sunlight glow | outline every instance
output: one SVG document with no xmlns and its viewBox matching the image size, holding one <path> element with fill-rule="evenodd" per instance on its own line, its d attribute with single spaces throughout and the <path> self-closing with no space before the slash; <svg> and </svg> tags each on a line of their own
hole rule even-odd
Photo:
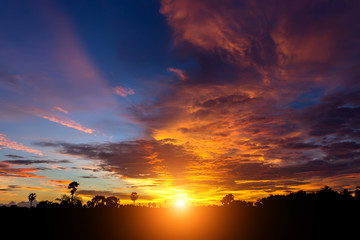
<svg viewBox="0 0 360 240">
<path fill-rule="evenodd" d="M 181 199 L 177 200 L 176 205 L 176 206 L 178 209 L 182 209 L 186 207 L 186 204 L 184 200 Z"/>
</svg>

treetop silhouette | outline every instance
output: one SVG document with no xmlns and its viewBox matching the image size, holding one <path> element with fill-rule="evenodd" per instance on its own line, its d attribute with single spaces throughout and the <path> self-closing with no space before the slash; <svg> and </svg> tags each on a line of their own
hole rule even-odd
<svg viewBox="0 0 360 240">
<path fill-rule="evenodd" d="M 234 195 L 232 194 L 228 194 L 222 198 L 221 203 L 226 206 L 229 206 L 232 201 L 234 201 Z"/>
<path fill-rule="evenodd" d="M 138 198 L 139 196 L 137 192 L 132 192 L 130 196 L 131 200 L 134 202 L 134 206 L 135 206 L 135 202 Z"/>
<path fill-rule="evenodd" d="M 70 194 L 71 192 L 71 200 L 74 204 L 74 196 L 75 192 L 79 189 L 77 188 L 79 185 L 79 183 L 75 181 L 71 182 L 68 186 L 68 189 L 71 189 Z"/>
<path fill-rule="evenodd" d="M 30 208 L 32 207 L 32 203 L 35 199 L 36 200 L 37 195 L 35 194 L 37 193 L 30 193 L 28 197 L 30 204 Z"/>
</svg>

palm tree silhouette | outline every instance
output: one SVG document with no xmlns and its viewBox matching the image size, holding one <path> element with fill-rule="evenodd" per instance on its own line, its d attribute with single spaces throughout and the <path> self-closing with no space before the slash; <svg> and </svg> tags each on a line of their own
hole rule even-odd
<svg viewBox="0 0 360 240">
<path fill-rule="evenodd" d="M 70 194 L 71 192 L 71 200 L 73 204 L 74 201 L 74 195 L 77 190 L 78 190 L 77 188 L 79 185 L 79 183 L 75 181 L 71 182 L 68 186 L 68 189 L 71 189 Z"/>
<path fill-rule="evenodd" d="M 135 206 L 135 202 L 138 198 L 140 196 L 136 193 L 138 192 L 132 192 L 130 196 L 131 200 L 134 202 L 134 206 Z"/>
<path fill-rule="evenodd" d="M 36 193 L 30 193 L 28 197 L 28 198 L 30 202 L 30 209 L 32 207 L 32 203 L 36 198 L 37 197 Z"/>
</svg>

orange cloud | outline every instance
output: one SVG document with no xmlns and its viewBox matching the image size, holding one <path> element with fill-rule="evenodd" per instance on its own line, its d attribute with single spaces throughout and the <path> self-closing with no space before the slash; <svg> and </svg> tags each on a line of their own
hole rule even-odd
<svg viewBox="0 0 360 240">
<path fill-rule="evenodd" d="M 44 176 L 39 176 L 34 174 L 33 172 L 37 172 L 39 170 L 35 168 L 12 168 L 12 164 L 9 164 L 4 162 L 0 162 L 0 176 L 9 177 L 28 178 L 44 178 Z"/>
<path fill-rule="evenodd" d="M 340 52 L 339 57 L 346 56 L 346 51 L 356 53 L 358 44 L 347 32 L 352 27 L 343 19 L 352 17 L 338 15 L 335 4 L 319 10 L 319 6 L 308 1 L 287 4 L 276 1 L 222 1 L 162 0 L 160 12 L 165 15 L 169 24 L 173 28 L 176 46 L 187 48 L 186 52 L 196 63 L 194 69 L 182 69 L 168 68 L 182 80 L 167 88 L 154 104 L 134 105 L 133 111 L 136 116 L 136 121 L 146 127 L 147 139 L 97 144 L 46 143 L 42 146 L 55 147 L 61 153 L 100 161 L 99 169 L 121 177 L 132 188 L 143 188 L 157 196 L 165 198 L 179 194 L 204 202 L 217 199 L 229 192 L 237 194 L 240 198 L 255 199 L 271 193 L 275 194 L 300 189 L 314 189 L 317 179 L 336 180 L 340 186 L 354 184 L 360 171 L 359 158 L 358 128 L 355 123 L 359 122 L 359 92 L 354 91 L 352 95 L 345 91 L 341 94 L 332 94 L 327 82 L 320 84 L 318 79 L 327 79 L 335 72 L 348 78 L 358 79 L 358 70 L 353 77 L 347 68 L 326 68 L 336 62 L 333 57 Z M 81 52 L 77 52 L 77 59 L 85 61 L 64 63 L 64 68 L 83 79 L 96 77 L 96 72 L 90 72 L 91 65 Z M 44 118 L 64 125 L 83 127 L 69 119 L 46 114 L 39 114 Z M 111 90 L 123 98 L 134 93 L 133 89 L 117 86 Z M 65 24 L 60 32 L 61 43 L 72 40 L 73 35 Z M 69 50 L 59 53 L 60 59 L 64 60 L 77 44 L 69 44 Z M 61 180 L 52 180 L 57 184 L 66 184 Z M 321 93 L 313 93 L 318 87 Z M 300 107 L 293 106 L 299 102 Z M 323 96 L 323 88 L 327 95 Z"/>
<path fill-rule="evenodd" d="M 61 180 L 49 179 L 48 182 L 53 183 L 60 185 L 67 185 L 72 181 L 68 180 Z"/>
<path fill-rule="evenodd" d="M 191 197 L 191 187 L 198 192 L 205 191 L 203 198 L 232 191 L 246 198 L 255 198 L 270 193 L 278 193 L 300 189 L 312 189 L 314 185 L 313 179 L 317 177 L 331 179 L 346 173 L 357 174 L 360 170 L 358 159 L 359 154 L 358 133 L 353 124 L 358 118 L 359 108 L 343 106 L 359 106 L 357 91 L 330 94 L 332 88 L 351 78 L 358 79 L 358 72 L 354 73 L 349 66 L 358 61 L 351 53 L 349 46 L 355 46 L 360 36 L 353 33 L 359 15 L 351 10 L 343 11 L 332 5 L 319 12 L 319 2 L 303 1 L 289 4 L 277 1 L 222 1 L 162 0 L 160 12 L 165 16 L 174 34 L 176 46 L 185 50 L 198 65 L 185 70 L 187 79 L 167 88 L 169 94 L 160 96 L 158 101 L 151 105 L 144 105 L 133 109 L 140 122 L 144 122 L 150 136 L 159 141 L 173 139 L 173 145 L 177 145 L 192 153 L 196 157 L 186 162 L 181 179 L 174 178 L 169 187 L 186 189 Z M 179 75 L 178 69 L 167 69 Z M 346 8 L 356 9 L 351 2 Z M 216 194 L 211 194 L 209 188 L 216 189 Z M 342 185 L 346 182 L 343 177 L 339 177 Z M 324 97 L 323 90 L 328 92 L 328 97 Z M 168 160 L 162 159 L 164 165 Z"/>
<path fill-rule="evenodd" d="M 44 184 L 44 185 L 48 185 L 52 187 L 55 187 L 57 189 L 63 189 L 61 190 L 67 189 L 69 183 L 73 181 L 67 180 L 62 180 L 50 179 L 45 183 Z"/>
<path fill-rule="evenodd" d="M 35 154 L 38 155 L 43 155 L 43 153 L 41 151 L 33 149 L 29 147 L 23 145 L 23 144 L 12 141 L 10 139 L 9 140 L 5 134 L 0 133 L 0 149 L 3 148 L 7 148 L 22 151 Z"/>
<path fill-rule="evenodd" d="M 218 50 L 224 51 L 224 57 L 231 59 L 238 59 L 246 57 L 251 48 L 254 33 L 247 30 L 245 24 L 249 25 L 254 24 L 259 25 L 260 21 L 256 15 L 251 14 L 244 8 L 237 8 L 236 13 L 231 7 L 230 0 L 220 4 L 214 4 L 213 2 L 205 1 L 177 0 L 162 0 L 160 12 L 166 16 L 169 24 L 173 29 L 176 42 L 186 41 L 191 43 L 208 51 L 216 52 Z M 252 31 L 261 31 L 258 26 L 254 26 Z M 242 18 L 237 18 L 236 15 L 242 16 Z"/>
<path fill-rule="evenodd" d="M 13 185 L 9 185 L 9 189 L 14 189 L 14 190 L 18 189 L 27 190 L 45 191 L 47 192 L 48 191 L 53 191 L 53 189 L 44 188 L 34 187 L 23 186 Z"/>
</svg>

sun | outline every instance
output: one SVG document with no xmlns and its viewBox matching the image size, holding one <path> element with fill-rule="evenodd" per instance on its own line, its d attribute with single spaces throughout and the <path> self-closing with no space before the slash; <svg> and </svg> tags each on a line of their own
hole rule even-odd
<svg viewBox="0 0 360 240">
<path fill-rule="evenodd" d="M 186 203 L 185 200 L 181 199 L 178 199 L 176 202 L 176 207 L 179 209 L 184 209 L 186 207 Z"/>
</svg>

